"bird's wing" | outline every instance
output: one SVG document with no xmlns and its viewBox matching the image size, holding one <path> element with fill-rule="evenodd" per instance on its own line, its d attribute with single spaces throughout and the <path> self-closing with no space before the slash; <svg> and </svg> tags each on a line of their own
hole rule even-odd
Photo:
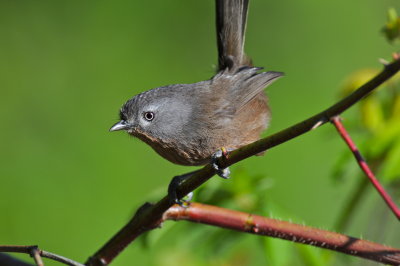
<svg viewBox="0 0 400 266">
<path fill-rule="evenodd" d="M 220 116 L 225 116 L 229 117 L 234 115 L 238 111 L 243 108 L 268 86 L 280 77 L 283 76 L 283 72 L 275 72 L 271 71 L 267 72 L 258 72 L 262 68 L 254 68 L 246 67 L 233 74 L 230 74 L 224 71 L 217 74 L 211 81 L 213 93 L 215 96 L 213 102 L 215 106 L 215 115 Z"/>
</svg>

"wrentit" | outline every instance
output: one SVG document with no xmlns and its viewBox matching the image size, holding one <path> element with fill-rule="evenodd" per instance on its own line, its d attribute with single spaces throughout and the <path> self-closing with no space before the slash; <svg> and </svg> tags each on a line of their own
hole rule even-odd
<svg viewBox="0 0 400 266">
<path fill-rule="evenodd" d="M 124 130 L 148 144 L 160 155 L 166 159 L 176 164 L 194 166 L 210 163 L 212 156 L 223 147 L 232 150 L 258 140 L 262 131 L 267 127 L 270 119 L 270 111 L 268 105 L 268 98 L 262 90 L 284 74 L 280 72 L 260 72 L 261 68 L 252 67 L 250 60 L 243 52 L 247 16 L 248 0 L 216 0 L 216 17 L 219 70 L 211 79 L 191 84 L 177 84 L 160 87 L 146 91 L 135 96 L 126 102 L 120 110 L 120 121 L 113 126 L 109 131 Z"/>
</svg>

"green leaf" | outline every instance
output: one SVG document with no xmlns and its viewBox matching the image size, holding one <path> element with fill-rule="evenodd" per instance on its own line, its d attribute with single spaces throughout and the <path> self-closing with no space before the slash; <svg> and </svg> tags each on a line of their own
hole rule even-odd
<svg viewBox="0 0 400 266">
<path fill-rule="evenodd" d="M 367 69 L 362 69 L 355 72 L 348 76 L 341 86 L 340 91 L 341 97 L 347 96 L 349 94 L 373 78 L 379 71 L 376 69 L 365 68 Z"/>
<path fill-rule="evenodd" d="M 392 111 L 391 118 L 392 119 L 398 120 L 400 119 L 400 95 L 396 95 L 393 101 Z M 400 121 L 397 121 L 399 122 L 400 122 Z"/>
<path fill-rule="evenodd" d="M 377 158 L 382 157 L 388 151 L 392 148 L 394 142 L 398 141 L 400 137 L 400 123 L 399 119 L 395 119 L 386 123 L 385 127 L 378 131 L 374 136 L 374 137 L 367 141 L 366 146 L 368 149 L 368 153 L 370 157 Z"/>
<path fill-rule="evenodd" d="M 290 265 L 290 260 L 291 262 L 294 258 L 293 245 L 294 244 L 289 241 L 282 240 L 280 239 L 276 239 L 269 237 L 263 237 L 264 251 L 268 263 L 267 265 L 281 266 Z"/>
<path fill-rule="evenodd" d="M 396 10 L 393 8 L 389 8 L 388 11 L 388 21 L 391 22 L 396 21 L 396 20 L 398 17 Z"/>
<path fill-rule="evenodd" d="M 376 97 L 369 97 L 367 98 L 361 102 L 360 109 L 362 121 L 363 125 L 371 131 L 373 131 L 373 132 L 377 130 L 383 125 L 384 121 L 384 115 L 381 103 Z"/>
<path fill-rule="evenodd" d="M 385 162 L 382 167 L 382 176 L 385 181 L 393 181 L 399 179 L 400 179 L 400 137 L 395 144 L 392 146 L 387 155 Z"/>
<path fill-rule="evenodd" d="M 394 8 L 390 8 L 388 11 L 388 20 L 386 24 L 383 28 L 382 30 L 384 33 L 386 37 L 389 42 L 393 42 L 399 38 L 400 34 L 400 19 L 397 14 L 396 10 Z"/>
<path fill-rule="evenodd" d="M 295 247 L 299 253 L 303 261 L 303 264 L 309 266 L 324 266 L 329 265 L 329 261 L 331 260 L 332 254 L 320 249 L 320 248 L 310 246 L 301 244 L 296 244 Z"/>
</svg>

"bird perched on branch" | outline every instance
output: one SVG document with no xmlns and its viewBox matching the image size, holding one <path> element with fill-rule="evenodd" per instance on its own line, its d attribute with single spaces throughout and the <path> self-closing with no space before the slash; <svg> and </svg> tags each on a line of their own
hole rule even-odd
<svg viewBox="0 0 400 266">
<path fill-rule="evenodd" d="M 258 140 L 262 131 L 267 127 L 270 119 L 270 112 L 267 98 L 263 90 L 284 74 L 280 72 L 261 72 L 261 68 L 253 67 L 250 60 L 244 52 L 244 45 L 248 5 L 249 0 L 216 0 L 216 18 L 218 57 L 218 71 L 211 79 L 191 84 L 177 84 L 160 87 L 146 91 L 135 96 L 127 101 L 120 110 L 120 121 L 111 127 L 110 131 L 124 130 L 148 144 L 160 155 L 166 159 L 176 164 L 193 166 L 204 165 L 213 161 L 218 174 L 224 178 L 228 178 L 229 170 L 219 168 L 215 158 L 222 155 L 224 150 L 232 150 Z M 176 195 L 176 187 L 189 175 L 182 175 L 174 178 L 169 187 L 169 194 L 172 201 L 180 203 Z"/>
</svg>

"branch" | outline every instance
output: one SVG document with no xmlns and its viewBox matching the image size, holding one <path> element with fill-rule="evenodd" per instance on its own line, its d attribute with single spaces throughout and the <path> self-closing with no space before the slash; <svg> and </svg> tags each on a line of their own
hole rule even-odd
<svg viewBox="0 0 400 266">
<path fill-rule="evenodd" d="M 184 220 L 221 227 L 234 230 L 258 235 L 267 236 L 288 240 L 295 242 L 314 246 L 356 256 L 386 264 L 393 265 L 400 265 L 400 249 L 397 249 L 368 241 L 351 237 L 337 233 L 296 224 L 246 213 L 198 203 L 191 203 L 189 207 L 185 208 L 176 204 L 164 213 L 163 220 Z"/>
<path fill-rule="evenodd" d="M 40 252 L 40 251 L 37 246 L 35 246 L 29 250 L 31 251 L 30 253 L 31 257 L 33 257 L 35 262 L 37 266 L 44 266 Z"/>
<path fill-rule="evenodd" d="M 41 261 L 41 257 L 47 258 L 72 266 L 84 266 L 83 264 L 76 262 L 72 260 L 59 255 L 42 250 L 41 250 L 36 246 L 17 246 L 5 245 L 1 245 L 0 248 L 0 252 L 4 252 L 25 253 L 30 255 L 34 258 L 37 265 L 43 265 L 43 262 Z"/>
<path fill-rule="evenodd" d="M 331 120 L 338 132 L 342 138 L 346 143 L 353 154 L 357 162 L 362 170 L 368 178 L 383 199 L 396 217 L 400 220 L 400 210 L 397 206 L 393 200 L 383 187 L 375 176 L 365 160 L 347 132 L 342 123 L 340 117 L 336 116 Z"/>
<path fill-rule="evenodd" d="M 328 122 L 332 118 L 340 114 L 359 101 L 391 77 L 400 70 L 400 61 L 396 60 L 390 64 L 384 66 L 383 71 L 348 96 L 327 109 L 303 121 L 272 135 L 240 148 L 230 153 L 228 158 L 222 158 L 218 164 L 224 168 L 271 148 L 297 137 Z M 87 265 L 105 265 L 109 263 L 130 243 L 143 233 L 157 226 L 162 217 L 163 213 L 173 205 L 166 196 L 154 205 L 144 205 L 128 223 L 98 251 L 88 260 Z M 211 165 L 206 165 L 183 183 L 176 192 L 180 198 L 194 190 L 213 176 L 215 172 Z"/>
</svg>

